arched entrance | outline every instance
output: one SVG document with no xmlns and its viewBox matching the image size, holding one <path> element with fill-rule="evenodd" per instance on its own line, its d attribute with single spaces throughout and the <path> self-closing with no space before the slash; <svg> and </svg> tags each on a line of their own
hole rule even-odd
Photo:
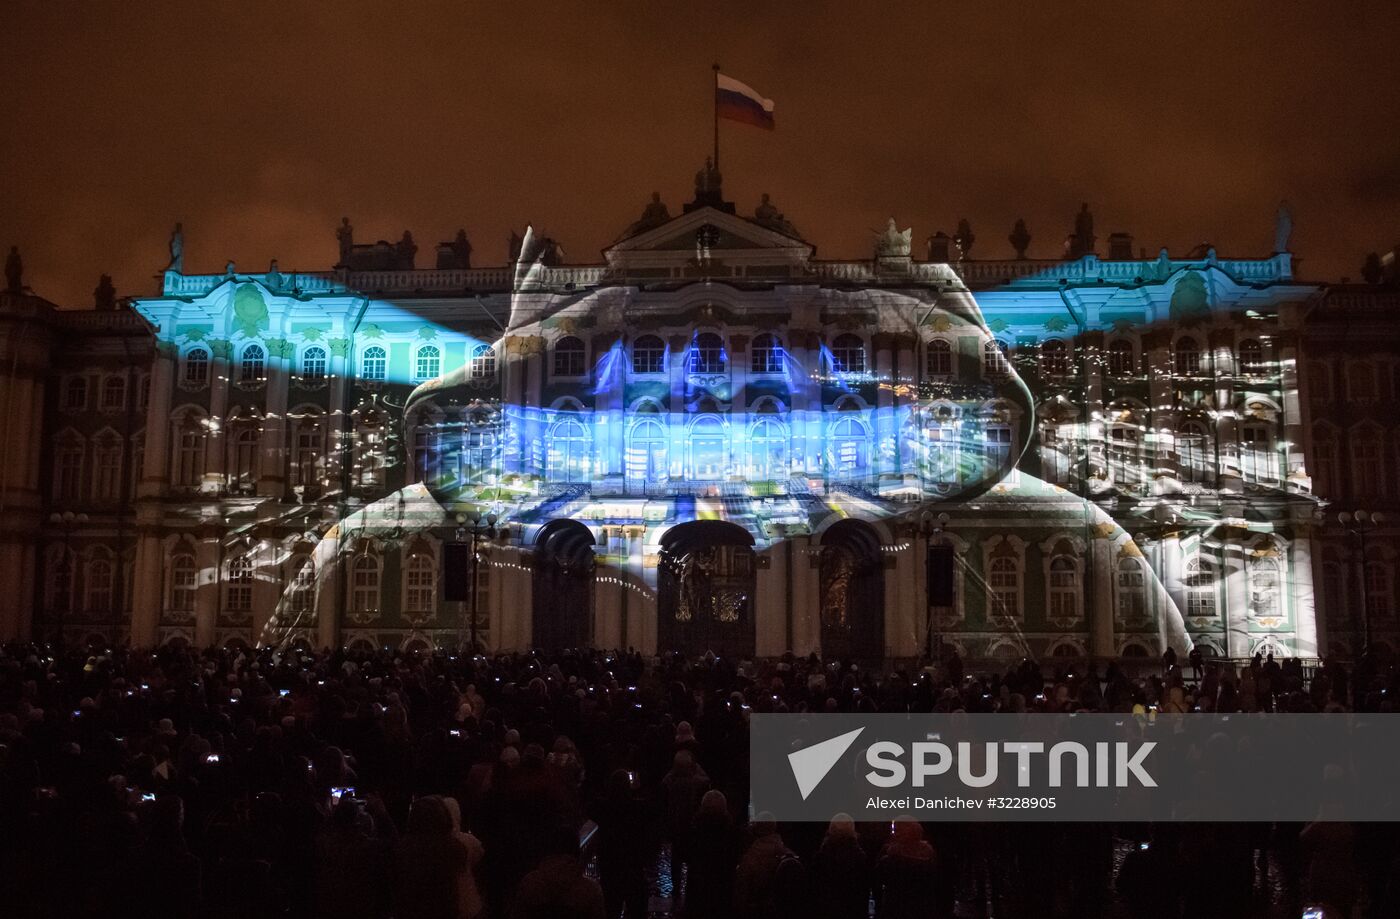
<svg viewBox="0 0 1400 919">
<path fill-rule="evenodd" d="M 884 652 L 884 572 L 880 538 L 872 526 L 859 520 L 845 519 L 831 526 L 822 537 L 820 563 L 821 652 L 826 659 L 855 658 L 869 660 L 881 659 Z"/>
<path fill-rule="evenodd" d="M 542 528 L 533 546 L 532 610 L 533 646 L 546 651 L 583 647 L 589 642 L 593 617 L 594 537 L 587 527 L 576 520 L 554 520 Z"/>
<path fill-rule="evenodd" d="M 688 522 L 669 529 L 662 537 L 658 577 L 658 640 L 660 650 L 699 655 L 711 650 L 722 656 L 737 657 L 753 655 L 755 645 L 754 600 L 755 586 L 755 559 L 752 536 L 740 526 L 722 521 L 710 520 Z"/>
</svg>

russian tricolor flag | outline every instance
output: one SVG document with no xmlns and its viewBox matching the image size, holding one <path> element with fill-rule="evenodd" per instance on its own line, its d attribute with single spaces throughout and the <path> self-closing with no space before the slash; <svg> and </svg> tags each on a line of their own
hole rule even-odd
<svg viewBox="0 0 1400 919">
<path fill-rule="evenodd" d="M 717 116 L 770 130 L 775 127 L 773 101 L 762 96 L 746 84 L 721 74 L 716 73 L 716 108 Z"/>
</svg>

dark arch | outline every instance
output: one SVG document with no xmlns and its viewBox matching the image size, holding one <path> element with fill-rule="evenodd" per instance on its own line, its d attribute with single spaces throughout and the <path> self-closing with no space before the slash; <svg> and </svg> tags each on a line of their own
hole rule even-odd
<svg viewBox="0 0 1400 919">
<path fill-rule="evenodd" d="M 589 642 L 593 617 L 594 548 L 596 541 L 591 531 L 579 521 L 559 518 L 548 523 L 537 534 L 533 547 L 532 606 L 533 646 L 551 651 L 585 646 Z"/>
<path fill-rule="evenodd" d="M 661 651 L 678 651 L 695 655 L 711 651 L 723 656 L 736 657 L 752 656 L 755 646 L 754 598 L 756 588 L 754 542 L 751 533 L 736 524 L 713 520 L 683 522 L 662 535 L 658 577 L 658 640 Z"/>
<path fill-rule="evenodd" d="M 884 653 L 884 553 L 879 534 L 870 524 L 854 519 L 845 519 L 834 524 L 822 534 L 820 562 L 820 614 L 822 655 L 829 659 L 856 658 L 866 660 L 880 660 Z"/>
</svg>

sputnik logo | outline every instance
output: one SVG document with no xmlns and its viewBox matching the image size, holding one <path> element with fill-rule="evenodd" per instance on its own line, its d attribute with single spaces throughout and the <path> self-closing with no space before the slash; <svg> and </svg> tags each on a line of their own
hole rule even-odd
<svg viewBox="0 0 1400 919">
<path fill-rule="evenodd" d="M 826 776 L 838 760 L 844 755 L 865 728 L 860 728 L 815 744 L 789 754 L 788 758 L 802 798 L 804 802 Z"/>
</svg>

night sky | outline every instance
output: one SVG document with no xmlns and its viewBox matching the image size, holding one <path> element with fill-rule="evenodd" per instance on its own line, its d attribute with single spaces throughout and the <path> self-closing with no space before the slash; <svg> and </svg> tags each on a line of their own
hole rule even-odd
<svg viewBox="0 0 1400 919">
<path fill-rule="evenodd" d="M 349 215 L 359 243 L 414 232 L 420 268 L 432 265 L 434 244 L 466 227 L 479 264 L 503 264 L 508 233 L 529 223 L 562 242 L 568 261 L 591 261 L 638 214 L 654 189 L 677 214 L 711 145 L 711 62 L 776 100 L 776 132 L 726 124 L 721 139 L 726 194 L 748 216 L 764 190 L 826 258 L 869 256 L 871 232 L 893 213 L 919 240 L 968 216 L 976 235 L 973 257 L 1010 257 L 1006 236 L 1018 215 L 1030 225 L 1032 256 L 1056 256 L 1082 200 L 1092 204 L 1103 253 L 1109 231 L 1129 231 L 1152 255 L 1164 243 L 1178 254 L 1207 239 L 1224 255 L 1267 256 L 1279 199 L 1293 203 L 1301 275 L 1321 281 L 1356 275 L 1365 252 L 1400 243 L 1400 4 L 964 4 L 798 3 L 497 4 L 364 2 L 288 3 L 10 3 L 0 5 L 0 75 L 6 124 L 0 135 L 0 244 L 21 246 L 30 287 L 63 305 L 88 306 L 99 272 L 111 272 L 121 294 L 151 293 L 173 222 L 185 222 L 187 272 L 218 271 L 230 257 L 244 270 L 326 268 L 336 260 L 335 224 Z"/>
</svg>

